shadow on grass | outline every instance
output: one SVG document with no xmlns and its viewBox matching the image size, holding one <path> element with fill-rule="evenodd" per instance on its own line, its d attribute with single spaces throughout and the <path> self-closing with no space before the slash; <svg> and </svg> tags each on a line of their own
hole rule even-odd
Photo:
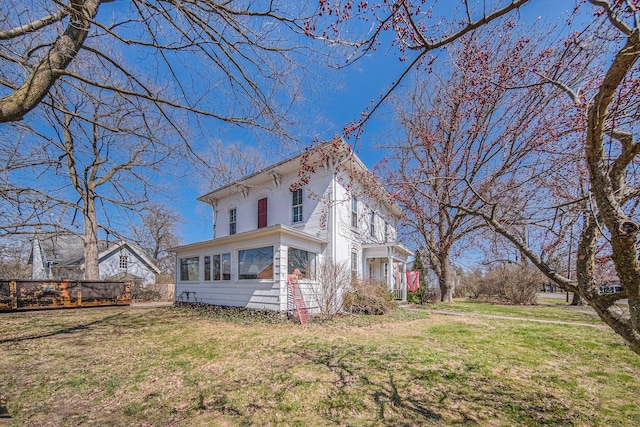
<svg viewBox="0 0 640 427">
<path fill-rule="evenodd" d="M 67 334 L 71 334 L 79 331 L 88 330 L 97 325 L 107 323 L 121 316 L 121 313 L 112 315 L 90 322 L 82 323 L 77 325 L 56 330 L 51 332 L 21 337 L 17 337 L 2 339 L 0 339 L 0 344 L 11 343 L 33 340 Z"/>
<path fill-rule="evenodd" d="M 338 424 L 347 416 L 371 414 L 380 425 L 439 425 L 444 422 L 458 422 L 470 425 L 477 425 L 495 418 L 518 424 L 577 425 L 589 415 L 567 404 L 565 399 L 553 390 L 552 384 L 533 384 L 525 378 L 503 378 L 475 363 L 449 364 L 443 361 L 441 367 L 408 365 L 402 355 L 373 350 L 369 347 L 347 345 L 327 348 L 308 348 L 294 350 L 301 362 L 324 367 L 332 374 L 334 391 L 328 393 L 319 403 L 320 412 L 325 419 Z"/>
<path fill-rule="evenodd" d="M 379 422 L 395 425 L 411 425 L 437 422 L 442 420 L 442 416 L 427 406 L 429 402 L 409 397 L 403 397 L 403 390 L 398 386 L 393 374 L 388 374 L 384 372 L 387 368 L 396 369 L 391 366 L 386 367 L 376 362 L 372 368 L 365 349 L 356 346 L 347 348 L 335 348 L 328 351 L 322 351 L 318 349 L 306 348 L 295 351 L 302 359 L 314 364 L 326 367 L 336 378 L 332 383 L 336 388 L 335 393 L 330 393 L 321 404 L 325 418 L 339 424 L 345 415 L 349 414 L 355 409 L 362 413 L 371 412 L 375 407 L 376 417 Z M 385 380 L 373 379 L 380 374 L 389 375 Z"/>
</svg>

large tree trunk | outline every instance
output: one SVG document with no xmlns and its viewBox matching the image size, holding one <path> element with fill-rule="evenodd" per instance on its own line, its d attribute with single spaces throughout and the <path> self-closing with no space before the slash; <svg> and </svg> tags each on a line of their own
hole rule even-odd
<svg viewBox="0 0 640 427">
<path fill-rule="evenodd" d="M 440 255 L 438 257 L 440 265 L 440 269 L 437 275 L 438 277 L 439 285 L 441 293 L 441 302 L 453 302 L 454 284 L 452 278 L 451 269 L 451 265 L 448 252 Z"/>
<path fill-rule="evenodd" d="M 95 198 L 91 190 L 87 190 L 85 197 L 85 206 L 84 219 L 85 223 L 84 232 L 84 247 L 85 269 L 84 276 L 85 280 L 100 280 L 99 272 L 97 224 L 97 219 L 95 203 Z"/>
</svg>

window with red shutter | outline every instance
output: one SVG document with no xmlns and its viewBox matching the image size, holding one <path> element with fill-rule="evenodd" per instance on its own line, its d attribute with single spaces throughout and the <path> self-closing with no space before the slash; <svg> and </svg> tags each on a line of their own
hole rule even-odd
<svg viewBox="0 0 640 427">
<path fill-rule="evenodd" d="M 267 198 L 263 198 L 263 199 L 258 200 L 258 228 L 262 228 L 267 226 Z"/>
</svg>

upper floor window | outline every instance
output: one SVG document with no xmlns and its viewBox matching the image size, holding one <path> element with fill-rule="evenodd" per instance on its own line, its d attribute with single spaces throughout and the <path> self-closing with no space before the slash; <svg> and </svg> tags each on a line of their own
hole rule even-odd
<svg viewBox="0 0 640 427">
<path fill-rule="evenodd" d="M 302 189 L 300 188 L 292 192 L 292 203 L 293 219 L 293 223 L 303 222 L 303 202 Z"/>
<path fill-rule="evenodd" d="M 229 234 L 231 235 L 236 234 L 236 230 L 237 212 L 236 208 L 234 208 L 229 210 Z"/>
<path fill-rule="evenodd" d="M 267 198 L 263 198 L 259 200 L 258 201 L 258 228 L 262 228 L 267 226 L 267 212 L 268 200 Z"/>
<path fill-rule="evenodd" d="M 371 237 L 375 237 L 375 212 L 372 210 L 370 214 L 370 235 Z"/>
<path fill-rule="evenodd" d="M 385 221 L 384 228 L 384 238 L 386 242 L 389 238 L 389 225 L 387 221 Z"/>
<path fill-rule="evenodd" d="M 128 256 L 124 255 L 123 255 L 119 257 L 119 268 L 123 270 L 126 270 L 128 267 Z"/>
<path fill-rule="evenodd" d="M 357 228 L 358 224 L 358 198 L 355 196 L 352 197 L 351 210 L 351 227 L 353 228 Z"/>
</svg>

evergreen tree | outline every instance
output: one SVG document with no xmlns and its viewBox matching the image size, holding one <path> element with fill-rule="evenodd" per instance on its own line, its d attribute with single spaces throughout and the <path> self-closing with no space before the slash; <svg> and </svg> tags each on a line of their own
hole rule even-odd
<svg viewBox="0 0 640 427">
<path fill-rule="evenodd" d="M 415 291 L 408 291 L 408 301 L 414 303 L 425 304 L 426 288 L 425 272 L 419 248 L 415 254 L 415 258 L 413 264 L 413 271 L 419 271 L 419 288 Z"/>
</svg>

